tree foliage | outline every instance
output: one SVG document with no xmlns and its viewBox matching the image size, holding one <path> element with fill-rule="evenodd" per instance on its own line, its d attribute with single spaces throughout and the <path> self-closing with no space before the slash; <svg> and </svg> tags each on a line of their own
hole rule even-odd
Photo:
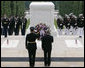
<svg viewBox="0 0 85 68">
<path fill-rule="evenodd" d="M 32 1 L 1 1 L 1 15 L 4 16 L 2 15 L 7 14 L 7 16 L 15 15 L 19 15 L 20 16 L 24 15 L 24 11 L 27 10 L 29 10 L 29 6 Z M 60 11 L 58 12 L 63 16 L 65 15 L 63 14 L 68 14 L 72 12 L 73 13 L 78 16 L 78 14 L 83 13 L 84 13 L 84 1 L 52 1 L 55 5 L 55 9 Z"/>
<path fill-rule="evenodd" d="M 15 15 L 19 15 L 20 16 L 24 14 L 25 8 L 25 1 L 1 1 L 1 15 L 3 16 L 5 14 L 8 16 Z"/>
<path fill-rule="evenodd" d="M 57 1 L 58 3 L 57 7 L 58 5 L 58 9 L 60 13 L 60 14 L 64 16 L 65 14 L 74 13 L 77 17 L 80 13 L 84 13 L 84 1 Z M 55 4 L 57 4 L 56 2 Z"/>
</svg>

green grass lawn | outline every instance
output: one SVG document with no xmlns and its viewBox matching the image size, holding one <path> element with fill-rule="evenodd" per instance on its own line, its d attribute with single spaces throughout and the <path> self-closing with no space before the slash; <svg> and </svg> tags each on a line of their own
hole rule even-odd
<svg viewBox="0 0 85 68">
<path fill-rule="evenodd" d="M 30 19 L 27 20 L 26 29 L 28 28 L 30 23 Z"/>
<path fill-rule="evenodd" d="M 55 18 L 54 20 L 54 24 L 57 30 L 57 22 Z"/>
</svg>

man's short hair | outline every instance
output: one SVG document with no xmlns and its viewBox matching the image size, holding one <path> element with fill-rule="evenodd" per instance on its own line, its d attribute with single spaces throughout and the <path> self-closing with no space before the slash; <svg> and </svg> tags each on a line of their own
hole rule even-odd
<svg viewBox="0 0 85 68">
<path fill-rule="evenodd" d="M 34 31 L 34 27 L 30 27 L 30 31 Z"/>
</svg>

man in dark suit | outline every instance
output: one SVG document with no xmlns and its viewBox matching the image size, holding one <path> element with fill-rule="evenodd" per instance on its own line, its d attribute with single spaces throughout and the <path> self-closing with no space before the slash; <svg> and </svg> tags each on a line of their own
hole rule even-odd
<svg viewBox="0 0 85 68">
<path fill-rule="evenodd" d="M 39 34 L 35 34 L 34 31 L 34 27 L 30 27 L 30 29 L 31 33 L 27 34 L 26 39 L 26 49 L 27 49 L 29 54 L 29 58 L 30 66 L 33 67 L 34 67 L 35 63 L 36 50 L 37 48 L 35 40 L 38 38 L 39 38 Z"/>
<path fill-rule="evenodd" d="M 15 35 L 19 35 L 20 25 L 21 27 L 22 22 L 20 17 L 18 17 L 16 18 L 15 29 Z"/>
<path fill-rule="evenodd" d="M 47 29 L 46 34 L 46 35 L 42 37 L 42 48 L 44 52 L 44 62 L 45 66 L 50 66 L 51 60 L 51 52 L 52 48 L 53 36 L 51 36 L 49 31 Z"/>
</svg>

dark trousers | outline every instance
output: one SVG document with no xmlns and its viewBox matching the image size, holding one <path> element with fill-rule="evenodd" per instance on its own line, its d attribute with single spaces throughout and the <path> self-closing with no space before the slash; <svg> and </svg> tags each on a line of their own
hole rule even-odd
<svg viewBox="0 0 85 68">
<path fill-rule="evenodd" d="M 12 35 L 12 28 L 9 28 L 8 30 L 8 34 L 11 35 Z"/>
<path fill-rule="evenodd" d="M 18 27 L 16 28 L 15 29 L 15 35 L 19 35 L 19 27 Z"/>
<path fill-rule="evenodd" d="M 7 29 L 8 31 L 7 27 L 4 27 L 4 34 L 6 38 L 7 36 Z"/>
<path fill-rule="evenodd" d="M 29 58 L 29 62 L 31 67 L 33 67 L 35 64 L 35 62 L 36 50 L 35 50 L 31 49 L 33 50 L 28 50 Z"/>
<path fill-rule="evenodd" d="M 15 26 L 11 26 L 9 29 L 9 35 L 13 35 L 14 27 Z"/>
<path fill-rule="evenodd" d="M 26 31 L 24 26 L 21 30 L 22 35 L 25 35 L 25 31 Z"/>
<path fill-rule="evenodd" d="M 51 50 L 45 51 L 44 49 L 44 63 L 46 67 L 48 65 L 49 66 L 51 62 Z"/>
<path fill-rule="evenodd" d="M 2 35 L 4 35 L 4 28 L 2 28 Z"/>
</svg>

